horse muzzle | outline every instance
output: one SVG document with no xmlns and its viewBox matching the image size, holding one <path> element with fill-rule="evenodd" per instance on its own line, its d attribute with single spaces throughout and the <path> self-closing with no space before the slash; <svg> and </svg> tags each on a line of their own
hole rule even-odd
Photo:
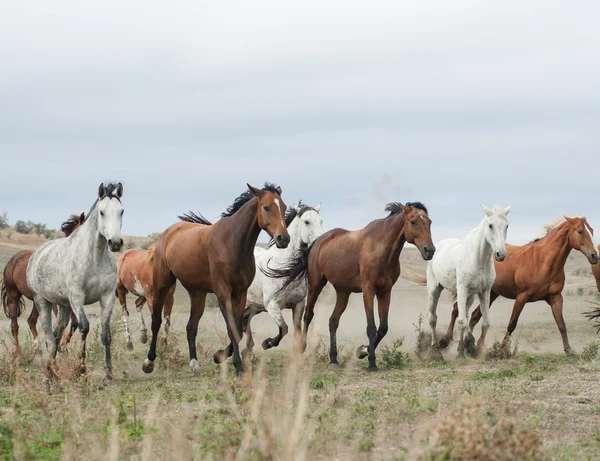
<svg viewBox="0 0 600 461">
<path fill-rule="evenodd" d="M 123 245 L 123 240 L 119 238 L 118 240 L 109 239 L 108 242 L 109 247 L 112 252 L 119 252 Z"/>
<path fill-rule="evenodd" d="M 496 261 L 501 262 L 505 260 L 506 256 L 506 252 L 495 252 L 494 256 L 495 256 Z"/>
<path fill-rule="evenodd" d="M 595 252 L 587 255 L 586 255 L 590 264 L 594 265 L 598 263 L 599 259 L 598 254 Z"/>
<path fill-rule="evenodd" d="M 426 246 L 421 249 L 421 253 L 424 260 L 428 261 L 432 259 L 434 255 L 436 250 L 434 246 Z"/>
<path fill-rule="evenodd" d="M 275 237 L 275 241 L 277 248 L 284 249 L 288 246 L 290 242 L 290 238 L 289 234 L 283 235 L 281 234 Z"/>
</svg>

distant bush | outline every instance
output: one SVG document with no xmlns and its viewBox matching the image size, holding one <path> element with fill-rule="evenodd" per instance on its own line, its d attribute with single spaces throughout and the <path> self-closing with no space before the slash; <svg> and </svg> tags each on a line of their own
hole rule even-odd
<svg viewBox="0 0 600 461">
<path fill-rule="evenodd" d="M 33 229 L 32 224 L 34 224 L 30 221 L 25 222 L 25 221 L 20 220 L 15 223 L 14 227 L 16 232 L 23 234 L 29 234 L 31 233 Z"/>
<path fill-rule="evenodd" d="M 9 227 L 8 218 L 7 212 L 2 212 L 4 213 L 0 214 L 0 230 L 5 229 Z"/>
<path fill-rule="evenodd" d="M 35 223 L 29 220 L 25 222 L 25 221 L 20 220 L 15 223 L 14 228 L 17 233 L 26 234 L 32 234 L 41 235 L 48 239 L 53 237 L 56 231 L 52 229 L 48 229 L 46 225 L 42 223 Z"/>
</svg>

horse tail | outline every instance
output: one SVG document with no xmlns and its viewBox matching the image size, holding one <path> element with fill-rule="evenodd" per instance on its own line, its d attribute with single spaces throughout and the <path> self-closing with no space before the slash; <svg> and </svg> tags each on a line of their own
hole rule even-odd
<svg viewBox="0 0 600 461">
<path fill-rule="evenodd" d="M 4 272 L 4 276 L 2 280 L 0 280 L 0 301 L 2 305 L 5 314 L 7 318 L 10 318 L 10 314 L 8 296 L 7 284 L 14 285 L 16 290 L 16 284 L 14 283 L 13 276 L 14 265 L 15 265 L 17 258 L 13 257 L 9 261 L 6 266 Z M 26 308 L 23 296 L 21 296 L 18 303 L 16 315 L 19 317 L 25 312 Z"/>
<path fill-rule="evenodd" d="M 600 333 L 600 307 L 595 307 L 592 311 L 588 312 L 583 312 L 584 316 L 588 317 L 589 322 L 590 321 L 595 321 L 594 328 L 597 328 L 596 334 Z"/>
<path fill-rule="evenodd" d="M 308 273 L 308 267 L 309 255 L 317 239 L 312 244 L 305 249 L 301 249 L 291 258 L 287 264 L 277 269 L 270 268 L 268 264 L 270 260 L 266 263 L 266 268 L 260 268 L 261 272 L 269 278 L 281 278 L 285 280 L 282 286 L 277 290 L 276 294 L 282 293 L 289 285 L 295 281 L 306 278 Z"/>
<path fill-rule="evenodd" d="M 407 268 L 401 268 L 401 274 L 402 278 L 410 281 L 418 285 L 425 286 L 427 285 L 427 279 L 426 275 L 417 272 Z"/>
</svg>

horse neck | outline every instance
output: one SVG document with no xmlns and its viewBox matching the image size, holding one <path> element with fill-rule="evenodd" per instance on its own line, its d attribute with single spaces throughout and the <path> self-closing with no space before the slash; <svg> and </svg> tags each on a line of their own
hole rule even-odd
<svg viewBox="0 0 600 461">
<path fill-rule="evenodd" d="M 77 237 L 78 240 L 85 242 L 84 250 L 80 255 L 81 257 L 85 253 L 90 255 L 93 261 L 100 261 L 108 253 L 108 243 L 105 237 L 100 234 L 98 227 L 98 212 L 95 210 L 90 213 L 88 217 L 77 233 L 70 237 L 69 238 Z"/>
<path fill-rule="evenodd" d="M 544 238 L 534 243 L 538 243 L 546 251 L 542 251 L 544 263 L 549 265 L 550 269 L 553 274 L 564 270 L 565 263 L 570 253 L 573 248 L 570 242 L 569 234 L 570 228 L 565 224 L 552 231 Z"/>
<path fill-rule="evenodd" d="M 389 247 L 390 251 L 390 256 L 389 261 L 392 262 L 399 260 L 400 254 L 406 241 L 404 233 L 404 228 L 406 221 L 406 215 L 403 211 L 390 218 L 388 218 L 383 221 L 384 225 L 384 236 L 377 236 L 377 238 L 385 242 L 386 247 Z"/>
<path fill-rule="evenodd" d="M 477 228 L 473 229 L 467 236 L 463 242 L 469 247 L 471 255 L 473 256 L 480 267 L 484 267 L 485 263 L 490 261 L 493 249 L 485 237 L 485 232 L 486 220 L 484 219 Z"/>
<path fill-rule="evenodd" d="M 299 250 L 302 244 L 300 232 L 301 228 L 300 224 L 300 220 L 297 215 L 292 221 L 287 229 L 290 236 L 290 242 L 285 249 L 277 249 L 284 254 L 292 254 Z"/>
<path fill-rule="evenodd" d="M 231 216 L 228 223 L 234 230 L 232 233 L 233 237 L 232 248 L 235 254 L 252 254 L 260 233 L 261 229 L 258 224 L 257 215 L 257 210 L 259 202 L 257 198 L 253 198 L 246 204 L 239 209 L 235 214 Z"/>
</svg>

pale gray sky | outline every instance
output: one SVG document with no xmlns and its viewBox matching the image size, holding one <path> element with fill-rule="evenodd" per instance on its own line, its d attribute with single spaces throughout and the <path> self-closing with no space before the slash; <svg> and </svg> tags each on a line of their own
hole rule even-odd
<svg viewBox="0 0 600 461">
<path fill-rule="evenodd" d="M 598 189 L 600 98 L 600 3 L 589 1 L 320 2 L 306 1 L 291 6 L 277 1 L 211 2 L 104 1 L 93 6 L 85 1 L 5 1 L 0 8 L 0 211 L 6 210 L 12 222 L 20 218 L 41 221 L 55 228 L 72 212 L 88 211 L 100 182 L 113 179 L 124 182 L 124 234 L 141 235 L 163 230 L 189 209 L 199 210 L 213 221 L 249 183 L 258 186 L 265 181 L 280 183 L 285 201 L 321 202 L 325 228 L 342 227 L 355 229 L 382 215 L 385 202 L 421 200 L 430 208 L 434 238 L 462 237 L 484 217 L 478 204 L 511 206 L 509 241 L 520 244 L 539 234 L 543 225 L 562 214 L 585 214 L 593 226 L 600 228 Z"/>
</svg>

